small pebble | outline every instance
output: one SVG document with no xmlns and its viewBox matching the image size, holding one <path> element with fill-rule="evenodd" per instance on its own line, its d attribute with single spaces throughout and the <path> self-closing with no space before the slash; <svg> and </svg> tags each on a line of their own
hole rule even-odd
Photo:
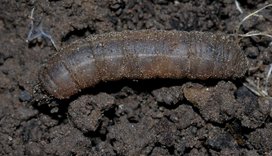
<svg viewBox="0 0 272 156">
<path fill-rule="evenodd" d="M 19 100 L 22 102 L 27 102 L 32 100 L 32 97 L 28 91 L 24 90 L 22 91 L 21 92 L 19 96 Z"/>
</svg>

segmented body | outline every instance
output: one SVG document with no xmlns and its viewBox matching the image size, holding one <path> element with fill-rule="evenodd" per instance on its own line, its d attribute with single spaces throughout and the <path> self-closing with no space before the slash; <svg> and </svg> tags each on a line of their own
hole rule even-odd
<svg viewBox="0 0 272 156">
<path fill-rule="evenodd" d="M 222 79 L 242 77 L 245 73 L 248 67 L 246 58 L 235 41 L 231 40 L 228 35 L 202 32 L 167 31 L 155 30 L 144 30 L 140 31 L 134 31 L 114 32 L 105 34 L 95 35 L 83 40 L 79 40 L 64 48 L 57 55 L 53 57 L 43 69 L 40 76 L 41 83 L 47 92 L 57 98 L 67 98 L 85 88 L 94 86 L 102 81 L 110 81 L 124 79 L 141 79 L 164 78 L 180 79 L 183 78 L 204 80 L 209 78 Z"/>
</svg>

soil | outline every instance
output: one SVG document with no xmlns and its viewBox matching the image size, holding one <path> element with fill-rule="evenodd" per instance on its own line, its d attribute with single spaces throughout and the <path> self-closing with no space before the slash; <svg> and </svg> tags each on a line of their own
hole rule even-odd
<svg viewBox="0 0 272 156">
<path fill-rule="evenodd" d="M 32 19 L 36 30 L 41 26 L 45 33 L 51 35 L 58 48 L 66 45 L 80 38 L 84 38 L 90 35 L 115 31 L 129 30 L 150 29 L 221 32 L 228 34 L 233 34 L 237 25 L 248 14 L 270 3 L 270 0 L 247 0 L 239 2 L 244 13 L 239 12 L 233 0 L 212 1 L 208 0 L 201 1 L 177 0 L 103 0 L 96 1 L 76 0 L 30 0 L 13 1 L 5 0 L 0 2 L 0 122 L 0 155 L 103 155 L 255 155 L 272 154 L 272 102 L 271 98 L 272 93 L 271 80 L 265 81 L 272 59 L 271 38 L 260 36 L 240 38 L 239 43 L 249 61 L 250 69 L 244 78 L 233 80 L 210 80 L 206 81 L 190 80 L 143 80 L 139 81 L 127 80 L 103 83 L 82 92 L 67 100 L 58 100 L 47 96 L 40 87 L 38 77 L 40 68 L 57 52 L 49 39 L 41 36 L 27 43 L 26 40 L 30 30 L 30 26 Z M 241 27 L 239 33 L 243 34 L 253 30 L 264 31 L 271 31 L 272 19 L 272 12 L 270 7 L 253 17 L 246 21 Z M 253 86 L 254 94 L 246 85 L 250 80 L 261 87 Z M 266 96 L 257 95 L 264 92 L 266 84 L 268 87 Z M 30 15 L 33 8 L 33 20 Z"/>
</svg>

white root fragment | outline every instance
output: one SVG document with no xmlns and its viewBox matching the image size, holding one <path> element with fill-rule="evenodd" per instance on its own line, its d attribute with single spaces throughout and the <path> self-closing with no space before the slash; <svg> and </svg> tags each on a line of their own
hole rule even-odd
<svg viewBox="0 0 272 156">
<path fill-rule="evenodd" d="M 34 25 L 34 12 L 35 8 L 34 7 L 31 11 L 31 13 L 29 17 L 30 21 L 30 28 L 29 32 L 27 36 L 26 42 L 28 43 L 36 39 L 42 38 L 46 38 L 50 40 L 50 41 L 53 45 L 56 50 L 58 51 L 58 49 L 51 35 L 48 34 L 44 32 L 42 25 L 42 22 L 40 22 L 40 23 L 36 28 Z"/>
<path fill-rule="evenodd" d="M 242 7 L 241 9 L 240 3 L 236 0 L 235 0 L 235 4 L 238 11 L 242 14 L 243 12 Z"/>
</svg>

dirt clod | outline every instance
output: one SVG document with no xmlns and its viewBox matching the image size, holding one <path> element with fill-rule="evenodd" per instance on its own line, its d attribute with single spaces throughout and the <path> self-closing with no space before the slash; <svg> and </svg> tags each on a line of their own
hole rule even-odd
<svg viewBox="0 0 272 156">
<path fill-rule="evenodd" d="M 236 112 L 239 107 L 239 105 L 235 99 L 234 94 L 234 92 L 236 88 L 231 82 L 223 82 L 223 81 L 218 83 L 215 87 L 205 87 L 201 85 L 195 84 L 190 85 L 192 86 L 186 87 L 184 89 L 184 94 L 185 98 L 189 101 L 198 109 L 205 120 L 213 122 L 222 123 L 234 117 Z"/>
<path fill-rule="evenodd" d="M 183 100 L 182 89 L 181 87 L 177 87 L 173 86 L 175 87 L 166 88 L 164 87 L 160 89 L 154 90 L 152 93 L 154 97 L 155 97 L 157 101 L 161 103 L 165 103 L 167 105 L 175 105 L 179 102 Z"/>
</svg>

